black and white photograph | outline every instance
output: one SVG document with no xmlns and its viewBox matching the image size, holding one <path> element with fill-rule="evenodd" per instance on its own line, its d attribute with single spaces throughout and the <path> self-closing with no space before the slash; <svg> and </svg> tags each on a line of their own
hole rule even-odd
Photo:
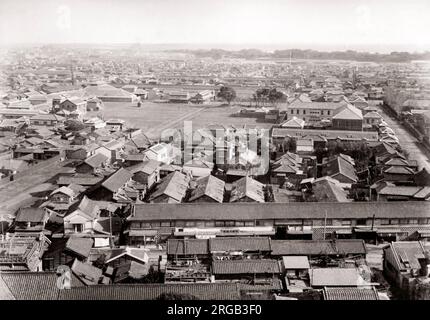
<svg viewBox="0 0 430 320">
<path fill-rule="evenodd" d="M 335 301 L 430 300 L 430 0 L 217 0 L 0 0 L 0 300 L 42 300 L 57 301 L 130 300 L 151 301 L 167 319 L 240 316 L 262 317 L 270 311 L 267 302 L 286 311 L 301 299 L 329 304 Z"/>
</svg>

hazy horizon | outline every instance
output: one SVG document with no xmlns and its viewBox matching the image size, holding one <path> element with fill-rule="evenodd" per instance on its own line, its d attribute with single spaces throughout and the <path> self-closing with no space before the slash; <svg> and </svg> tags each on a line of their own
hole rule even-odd
<svg viewBox="0 0 430 320">
<path fill-rule="evenodd" d="M 293 44 L 290 45 L 286 44 L 233 44 L 210 43 L 206 44 L 188 43 L 77 43 L 64 43 L 58 42 L 56 43 L 20 43 L 0 44 L 0 48 L 11 48 L 47 46 L 51 45 L 56 46 L 62 45 L 76 47 L 84 46 L 103 47 L 129 47 L 138 45 L 149 51 L 182 50 L 203 50 L 218 49 L 230 51 L 237 51 L 245 49 L 255 49 L 270 53 L 276 50 L 292 50 L 296 49 L 303 50 L 310 50 L 331 52 L 338 51 L 344 51 L 351 50 L 359 52 L 364 52 L 384 54 L 395 52 L 421 53 L 430 51 L 430 49 L 425 49 L 413 48 L 409 45 L 381 45 L 377 46 L 361 45 L 348 46 L 332 44 L 321 45 Z"/>
<path fill-rule="evenodd" d="M 340 51 L 349 50 L 388 53 L 394 51 L 422 52 L 430 49 L 430 38 L 427 33 L 430 28 L 430 0 L 413 0 L 408 2 L 397 0 L 351 0 L 347 1 L 331 0 L 320 1 L 312 0 L 305 1 L 293 0 L 268 0 L 264 1 L 248 0 L 213 1 L 207 0 L 160 1 L 150 0 L 90 0 L 48 0 L 44 1 L 28 0 L 21 1 L 3 0 L 0 3 L 0 46 L 10 46 L 52 44 L 94 44 L 101 45 L 124 44 L 140 44 L 148 46 L 162 46 L 175 49 L 208 49 L 213 48 L 236 50 L 253 48 L 269 51 L 284 49 L 310 49 L 324 51 Z"/>
</svg>

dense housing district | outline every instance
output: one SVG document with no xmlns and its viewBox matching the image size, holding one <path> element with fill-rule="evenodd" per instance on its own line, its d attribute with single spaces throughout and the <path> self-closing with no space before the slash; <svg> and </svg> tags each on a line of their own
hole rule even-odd
<svg viewBox="0 0 430 320">
<path fill-rule="evenodd" d="M 15 49 L 2 52 L 0 82 L 0 299 L 94 300 L 101 299 L 134 299 L 157 300 L 184 299 L 237 300 L 265 299 L 288 300 L 347 300 L 430 299 L 430 162 L 430 85 L 427 62 L 362 62 L 339 60 L 312 60 L 289 58 L 255 58 L 231 56 L 206 57 L 190 52 L 144 52 L 135 47 L 73 48 L 58 46 L 38 46 L 31 50 Z M 66 276 L 66 287 L 58 287 L 59 278 Z"/>
</svg>

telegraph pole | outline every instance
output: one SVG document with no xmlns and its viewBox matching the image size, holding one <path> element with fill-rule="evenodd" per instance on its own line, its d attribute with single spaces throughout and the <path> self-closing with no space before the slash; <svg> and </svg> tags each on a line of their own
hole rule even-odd
<svg viewBox="0 0 430 320">
<path fill-rule="evenodd" d="M 110 246 L 111 250 L 113 246 L 113 240 L 112 225 L 112 214 L 111 210 L 109 210 L 110 222 Z"/>
<path fill-rule="evenodd" d="M 326 232 L 327 216 L 327 210 L 325 210 L 324 226 L 323 236 L 323 240 L 326 240 Z"/>
</svg>

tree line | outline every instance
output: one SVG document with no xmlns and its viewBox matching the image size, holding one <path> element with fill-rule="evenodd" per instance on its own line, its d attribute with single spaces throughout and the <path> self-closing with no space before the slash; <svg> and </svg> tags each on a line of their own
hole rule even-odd
<svg viewBox="0 0 430 320">
<path fill-rule="evenodd" d="M 192 54 L 199 58 L 205 58 L 209 57 L 214 59 L 227 58 L 236 58 L 251 59 L 262 58 L 285 59 L 291 58 L 296 59 L 334 60 L 348 60 L 374 62 L 409 62 L 413 60 L 430 60 L 430 51 L 426 51 L 422 53 L 399 52 L 395 51 L 387 54 L 364 52 L 351 50 L 343 51 L 320 51 L 307 49 L 307 50 L 298 49 L 276 50 L 272 53 L 267 52 L 257 49 L 243 49 L 238 51 L 234 51 L 219 49 L 212 49 L 208 50 L 167 50 L 170 52 L 179 52 Z"/>
</svg>

